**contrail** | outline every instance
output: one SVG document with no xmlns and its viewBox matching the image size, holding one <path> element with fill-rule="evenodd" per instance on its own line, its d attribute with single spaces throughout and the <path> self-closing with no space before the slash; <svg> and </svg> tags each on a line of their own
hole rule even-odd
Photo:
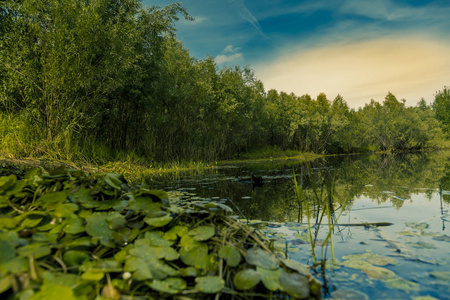
<svg viewBox="0 0 450 300">
<path fill-rule="evenodd" d="M 261 27 L 258 21 L 253 15 L 250 11 L 245 5 L 243 1 L 244 0 L 229 0 L 230 3 L 234 4 L 237 8 L 240 15 L 243 18 L 247 21 L 254 27 L 255 27 L 260 34 L 265 38 L 270 40 L 270 38 L 263 32 Z"/>
</svg>

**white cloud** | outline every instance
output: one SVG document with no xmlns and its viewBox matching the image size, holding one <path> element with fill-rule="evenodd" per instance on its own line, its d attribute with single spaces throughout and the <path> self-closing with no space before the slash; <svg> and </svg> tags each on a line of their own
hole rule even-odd
<svg viewBox="0 0 450 300">
<path fill-rule="evenodd" d="M 239 47 L 234 47 L 233 45 L 229 45 L 224 48 L 223 53 L 234 53 L 239 51 L 243 48 Z"/>
<path fill-rule="evenodd" d="M 390 90 L 398 99 L 405 98 L 408 105 L 415 105 L 421 96 L 430 101 L 436 91 L 449 84 L 450 72 L 450 44 L 444 43 L 421 36 L 400 36 L 382 37 L 369 40 L 350 43 L 338 43 L 323 45 L 305 50 L 299 49 L 277 59 L 267 65 L 256 66 L 255 70 L 267 89 L 273 88 L 280 91 L 293 92 L 298 95 L 309 94 L 313 97 L 324 91 L 331 100 L 339 93 L 344 97 L 351 107 L 359 107 L 373 99 L 381 102 Z"/>
<path fill-rule="evenodd" d="M 243 58 L 243 57 L 242 53 L 234 53 L 236 54 L 228 55 L 217 55 L 215 59 L 215 62 L 218 64 L 226 63 L 229 62 L 236 61 Z"/>
</svg>

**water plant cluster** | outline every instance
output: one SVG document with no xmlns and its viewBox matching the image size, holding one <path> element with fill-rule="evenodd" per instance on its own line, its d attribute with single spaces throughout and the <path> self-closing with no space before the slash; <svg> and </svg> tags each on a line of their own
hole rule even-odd
<svg viewBox="0 0 450 300">
<path fill-rule="evenodd" d="M 115 174 L 89 174 L 79 170 L 69 170 L 62 166 L 47 172 L 40 168 L 23 170 L 12 167 L 0 168 L 0 297 L 4 299 L 55 299 L 64 295 L 64 299 L 158 299 L 167 298 L 190 299 L 247 299 L 257 297 L 272 299 L 298 298 L 303 299 L 319 299 L 321 294 L 321 285 L 309 273 L 305 266 L 284 257 L 269 247 L 269 243 L 260 233 L 232 218 L 232 209 L 221 203 L 209 201 L 169 201 L 166 192 L 149 189 L 145 183 L 131 187 L 122 176 Z"/>
</svg>

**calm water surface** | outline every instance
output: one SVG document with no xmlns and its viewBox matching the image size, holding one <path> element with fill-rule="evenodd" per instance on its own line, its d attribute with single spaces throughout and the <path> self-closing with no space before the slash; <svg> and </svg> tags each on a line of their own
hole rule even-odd
<svg viewBox="0 0 450 300">
<path fill-rule="evenodd" d="M 237 215 L 251 224 L 260 223 L 261 231 L 291 258 L 308 265 L 315 264 L 308 232 L 306 208 L 310 213 L 310 222 L 315 243 L 316 262 L 326 261 L 325 269 L 319 265 L 311 270 L 325 285 L 324 298 L 349 299 L 450 299 L 450 151 L 423 154 L 351 156 L 320 159 L 307 164 L 294 161 L 273 161 L 226 166 L 207 174 L 197 175 L 177 175 L 172 178 L 158 179 L 153 182 L 156 187 L 166 189 L 172 197 L 179 199 L 197 199 L 222 202 L 234 209 Z M 326 215 L 321 219 L 326 199 L 331 199 L 332 243 L 323 243 L 330 231 Z M 304 192 L 300 205 L 295 191 L 294 175 Z M 252 184 L 251 175 L 262 178 L 262 184 Z M 391 223 L 391 226 L 371 226 L 366 223 Z"/>
</svg>

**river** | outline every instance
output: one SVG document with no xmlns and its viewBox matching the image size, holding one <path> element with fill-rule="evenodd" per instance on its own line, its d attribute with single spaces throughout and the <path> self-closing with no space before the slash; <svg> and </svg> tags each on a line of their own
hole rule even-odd
<svg viewBox="0 0 450 300">
<path fill-rule="evenodd" d="M 311 272 L 324 283 L 323 297 L 333 299 L 450 299 L 450 223 L 450 152 L 442 152 L 389 155 L 379 154 L 325 157 L 306 163 L 295 160 L 272 160 L 225 165 L 212 171 L 199 174 L 174 174 L 152 180 L 153 186 L 167 190 L 172 200 L 209 201 L 220 202 L 232 208 L 238 218 L 260 230 L 267 237 L 287 256 L 312 267 Z M 297 181 L 298 191 L 293 179 Z"/>
</svg>

